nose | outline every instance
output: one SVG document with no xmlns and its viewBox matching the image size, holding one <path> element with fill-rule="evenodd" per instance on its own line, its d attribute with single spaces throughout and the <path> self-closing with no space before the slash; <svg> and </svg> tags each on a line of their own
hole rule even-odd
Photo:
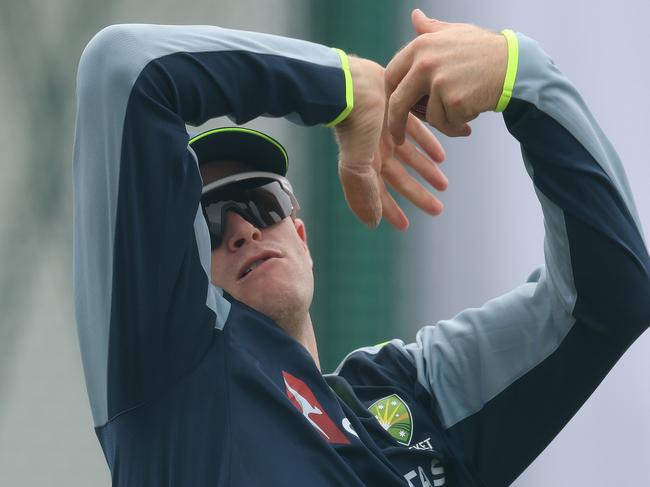
<svg viewBox="0 0 650 487">
<path fill-rule="evenodd" d="M 251 241 L 260 240 L 262 235 L 260 230 L 238 214 L 232 211 L 228 211 L 226 214 L 226 223 L 225 242 L 229 251 L 233 252 L 240 248 Z"/>
</svg>

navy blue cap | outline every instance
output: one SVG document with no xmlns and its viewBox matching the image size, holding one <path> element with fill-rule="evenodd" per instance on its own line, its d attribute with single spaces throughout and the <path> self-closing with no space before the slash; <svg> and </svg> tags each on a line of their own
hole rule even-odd
<svg viewBox="0 0 650 487">
<path fill-rule="evenodd" d="M 247 164 L 257 171 L 266 171 L 285 176 L 288 169 L 288 155 L 283 146 L 273 138 L 256 130 L 239 127 L 223 127 L 204 132 L 193 137 L 189 140 L 189 145 L 195 153 L 198 159 L 199 165 L 220 160 L 230 160 Z"/>
</svg>

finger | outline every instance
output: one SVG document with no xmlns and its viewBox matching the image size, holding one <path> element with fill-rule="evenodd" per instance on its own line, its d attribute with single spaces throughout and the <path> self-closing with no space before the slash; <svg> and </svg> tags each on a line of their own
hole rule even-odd
<svg viewBox="0 0 650 487">
<path fill-rule="evenodd" d="M 412 143 L 408 141 L 396 149 L 395 153 L 403 163 L 408 165 L 414 169 L 417 173 L 436 189 L 443 192 L 448 186 L 448 180 L 439 166 L 435 164 Z"/>
<path fill-rule="evenodd" d="M 469 125 L 465 123 L 457 124 L 453 124 L 448 120 L 444 105 L 438 92 L 434 92 L 432 91 L 429 96 L 429 100 L 427 106 L 426 119 L 429 124 L 450 137 L 467 136 L 471 135 L 471 129 Z"/>
<path fill-rule="evenodd" d="M 407 199 L 416 206 L 426 212 L 432 215 L 437 215 L 441 213 L 443 208 L 442 203 L 425 188 L 425 187 L 406 171 L 404 167 L 397 160 L 393 159 L 382 168 L 382 175 L 385 181 L 389 183 L 396 191 Z"/>
<path fill-rule="evenodd" d="M 407 229 L 409 225 L 409 221 L 405 214 L 393 197 L 388 191 L 382 180 L 381 185 L 381 196 L 383 217 L 392 225 L 397 229 L 402 231 Z"/>
<path fill-rule="evenodd" d="M 410 43 L 396 53 L 386 67 L 384 73 L 386 96 L 388 99 L 410 70 L 413 63 L 414 55 L 416 54 L 417 50 L 411 41 Z"/>
<path fill-rule="evenodd" d="M 426 127 L 422 121 L 412 114 L 409 114 L 407 125 L 407 133 L 425 152 L 432 159 L 436 162 L 440 163 L 444 161 L 446 155 L 444 149 L 441 144 L 429 128 Z"/>
<path fill-rule="evenodd" d="M 450 124 L 459 127 L 476 118 L 477 118 L 478 114 L 469 110 L 469 108 L 462 100 L 457 98 L 455 99 L 447 99 L 444 105 L 446 117 Z"/>
<path fill-rule="evenodd" d="M 376 228 L 381 220 L 382 212 L 382 206 L 380 192 L 380 179 L 377 175 L 376 171 L 370 166 L 365 166 L 361 168 L 350 168 L 341 163 L 339 165 L 339 176 L 343 189 L 345 198 L 349 207 L 360 220 L 370 228 Z"/>
<path fill-rule="evenodd" d="M 437 32 L 443 29 L 447 24 L 447 23 L 439 21 L 435 19 L 429 18 L 419 9 L 414 9 L 411 15 L 411 21 L 415 31 L 419 35 L 426 33 L 430 33 Z"/>
<path fill-rule="evenodd" d="M 424 95 L 429 94 L 429 88 L 426 73 L 420 70 L 410 70 L 399 84 L 388 100 L 387 121 L 388 130 L 392 136 L 395 143 L 398 145 L 404 143 L 406 126 L 410 113 L 411 107 Z"/>
</svg>

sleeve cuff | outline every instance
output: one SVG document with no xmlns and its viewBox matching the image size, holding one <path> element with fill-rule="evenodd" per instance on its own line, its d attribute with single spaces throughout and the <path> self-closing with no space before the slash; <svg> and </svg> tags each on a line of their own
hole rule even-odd
<svg viewBox="0 0 650 487">
<path fill-rule="evenodd" d="M 345 81 L 345 98 L 346 106 L 336 118 L 330 122 L 325 125 L 331 127 L 335 126 L 344 120 L 352 110 L 354 105 L 354 100 L 352 78 L 347 54 L 342 50 L 334 48 L 334 50 L 339 55 L 341 62 L 341 67 L 344 73 Z"/>
<path fill-rule="evenodd" d="M 506 73 L 502 93 L 495 109 L 496 112 L 503 112 L 507 107 L 511 98 L 515 83 L 518 68 L 519 48 L 517 36 L 511 29 L 504 29 L 501 33 L 506 39 L 508 50 L 508 57 Z"/>
</svg>

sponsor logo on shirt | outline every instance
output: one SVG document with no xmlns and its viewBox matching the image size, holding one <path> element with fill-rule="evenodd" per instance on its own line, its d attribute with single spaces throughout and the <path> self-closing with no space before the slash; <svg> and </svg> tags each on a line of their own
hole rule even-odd
<svg viewBox="0 0 650 487">
<path fill-rule="evenodd" d="M 410 450 L 425 450 L 434 451 L 434 449 L 431 443 L 431 437 L 427 437 L 427 438 L 409 447 Z"/>
<path fill-rule="evenodd" d="M 413 433 L 412 417 L 411 412 L 407 404 L 396 394 L 382 398 L 373 403 L 368 409 L 375 417 L 382 427 L 400 444 L 405 446 L 409 446 L 412 439 Z"/>
<path fill-rule="evenodd" d="M 291 402 L 301 413 L 307 420 L 323 437 L 328 442 L 334 444 L 351 444 L 345 435 L 335 424 L 324 410 L 309 387 L 301 380 L 286 372 L 282 371 L 287 396 Z M 352 433 L 356 436 L 356 432 Z"/>
<path fill-rule="evenodd" d="M 407 482 L 409 487 L 441 487 L 446 485 L 444 469 L 440 461 L 434 458 L 428 468 L 421 466 L 406 473 L 404 477 Z"/>
</svg>

